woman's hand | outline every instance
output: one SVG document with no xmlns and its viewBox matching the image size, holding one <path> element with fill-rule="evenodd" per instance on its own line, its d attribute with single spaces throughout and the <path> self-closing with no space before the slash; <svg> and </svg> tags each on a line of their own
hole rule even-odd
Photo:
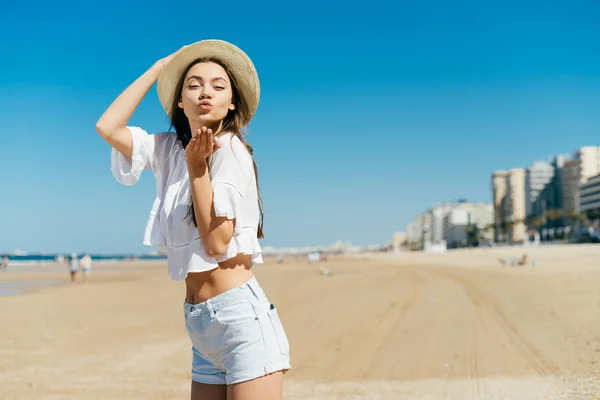
<svg viewBox="0 0 600 400">
<path fill-rule="evenodd" d="M 186 46 L 188 45 L 184 46 L 175 52 L 171 54 L 166 57 L 159 60 L 154 64 L 162 70 L 171 60 L 174 57 L 181 51 L 187 47 L 189 46 Z"/>
<path fill-rule="evenodd" d="M 213 137 L 213 130 L 203 127 L 192 134 L 192 138 L 186 147 L 185 151 L 188 169 L 201 168 L 206 167 L 206 159 L 217 151 L 222 146 L 216 137 Z"/>
</svg>

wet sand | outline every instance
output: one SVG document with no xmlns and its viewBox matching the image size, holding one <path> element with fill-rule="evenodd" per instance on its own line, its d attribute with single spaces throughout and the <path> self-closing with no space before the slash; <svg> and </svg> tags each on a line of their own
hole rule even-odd
<svg viewBox="0 0 600 400">
<path fill-rule="evenodd" d="M 600 349 L 600 245 L 464 250 L 440 254 L 379 254 L 330 259 L 324 263 L 309 265 L 305 259 L 287 259 L 283 265 L 270 261 L 254 270 L 271 301 L 277 305 L 291 344 L 292 366 L 285 383 L 285 399 L 452 399 L 461 400 L 600 399 L 598 367 Z M 45 399 L 189 399 L 190 347 L 183 321 L 183 283 L 169 281 L 164 264 L 138 262 L 119 267 L 95 265 L 90 283 L 70 285 L 67 269 L 0 274 L 0 283 L 10 281 L 59 281 L 51 287 L 30 287 L 22 294 L 0 297 L 0 398 L 4 400 Z M 507 267 L 497 262 L 500 257 L 520 256 L 525 251 L 537 266 Z M 320 267 L 328 267 L 333 276 L 321 276 Z"/>
</svg>

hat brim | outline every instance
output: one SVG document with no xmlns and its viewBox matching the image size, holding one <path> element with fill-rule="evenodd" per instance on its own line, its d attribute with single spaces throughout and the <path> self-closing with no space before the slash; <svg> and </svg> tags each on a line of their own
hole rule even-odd
<svg viewBox="0 0 600 400">
<path fill-rule="evenodd" d="M 237 82 L 240 93 L 247 105 L 249 111 L 244 124 L 248 123 L 255 113 L 258 107 L 260 96 L 260 86 L 257 72 L 251 60 L 241 49 L 230 43 L 220 40 L 203 40 L 187 46 L 176 55 L 170 61 L 162 70 L 157 83 L 157 90 L 159 98 L 164 110 L 170 115 L 173 104 L 176 87 L 185 69 L 196 59 L 212 57 L 221 60 L 227 66 Z"/>
</svg>

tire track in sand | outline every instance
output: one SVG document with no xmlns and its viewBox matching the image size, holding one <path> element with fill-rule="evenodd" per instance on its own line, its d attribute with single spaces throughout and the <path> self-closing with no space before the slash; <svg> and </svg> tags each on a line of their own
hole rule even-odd
<svg viewBox="0 0 600 400">
<path fill-rule="evenodd" d="M 545 355 L 526 340 L 513 324 L 511 324 L 503 311 L 497 299 L 487 292 L 481 289 L 474 283 L 465 277 L 446 271 L 441 271 L 440 269 L 426 268 L 429 270 L 453 281 L 461 287 L 472 303 L 475 309 L 479 327 L 484 328 L 486 320 L 492 321 L 500 330 L 514 347 L 520 355 L 537 374 L 542 377 L 549 377 L 561 374 L 561 369 L 549 356 Z M 476 375 L 479 368 L 473 360 L 471 368 L 475 370 L 474 375 Z M 477 335 L 473 331 L 473 347 L 476 347 Z M 479 387 L 481 383 L 474 383 Z M 482 328 L 480 333 L 485 333 Z M 478 388 L 477 393 L 482 391 Z M 552 387 L 551 391 L 556 391 Z"/>
<path fill-rule="evenodd" d="M 469 370 L 469 377 L 473 385 L 471 389 L 471 398 L 474 400 L 488 400 L 490 396 L 486 396 L 484 386 L 482 380 L 481 371 L 479 363 L 479 358 L 480 354 L 478 348 L 479 344 L 478 333 L 481 329 L 481 322 L 480 318 L 476 318 L 473 322 L 470 330 L 471 334 L 471 339 L 469 342 L 468 352 Z"/>
<path fill-rule="evenodd" d="M 418 274 L 403 268 L 398 268 L 398 272 L 406 276 L 406 280 L 411 282 L 412 292 L 407 296 L 400 297 L 385 309 L 352 329 L 345 331 L 341 334 L 324 342 L 319 347 L 318 358 L 309 363 L 295 366 L 296 372 L 303 373 L 310 369 L 331 371 L 331 375 L 353 379 L 365 378 L 367 373 L 377 361 L 379 355 L 383 348 L 385 343 L 393 331 L 394 326 L 408 314 L 419 296 L 420 291 L 423 285 L 423 278 Z"/>
</svg>

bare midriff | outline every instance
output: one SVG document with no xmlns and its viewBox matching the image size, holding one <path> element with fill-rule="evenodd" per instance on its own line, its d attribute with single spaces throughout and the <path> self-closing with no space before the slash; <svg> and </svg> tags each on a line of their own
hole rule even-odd
<svg viewBox="0 0 600 400">
<path fill-rule="evenodd" d="M 208 271 L 196 273 L 189 273 L 185 280 L 186 286 L 186 302 L 190 304 L 197 304 L 205 301 L 229 290 L 242 285 L 254 276 L 251 270 L 251 255 L 238 254 L 239 255 L 224 262 L 220 263 L 218 268 Z"/>
</svg>

